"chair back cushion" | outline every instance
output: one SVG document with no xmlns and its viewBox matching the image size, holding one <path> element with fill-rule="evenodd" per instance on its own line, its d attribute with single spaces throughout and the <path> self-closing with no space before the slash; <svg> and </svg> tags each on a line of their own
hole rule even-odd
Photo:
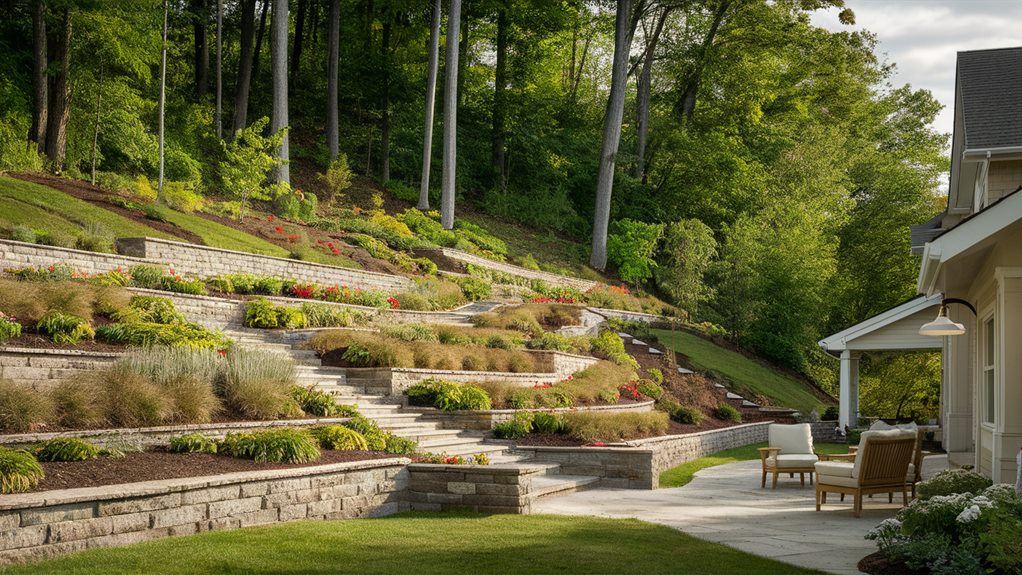
<svg viewBox="0 0 1022 575">
<path fill-rule="evenodd" d="M 789 455 L 798 454 L 814 454 L 811 428 L 808 423 L 790 425 L 780 424 L 771 424 L 768 428 L 768 439 L 769 447 L 779 448 L 781 454 Z"/>
<path fill-rule="evenodd" d="M 853 466 L 852 473 L 853 478 L 860 479 L 860 483 L 880 480 L 887 476 L 904 478 L 912 459 L 916 445 L 917 432 L 900 429 L 866 431 L 862 433 Z M 869 477 L 859 477 L 862 472 L 867 468 Z M 875 452 L 870 453 L 871 449 Z"/>
<path fill-rule="evenodd" d="M 913 468 L 912 480 L 917 481 L 921 480 L 922 458 L 922 444 L 924 437 L 924 430 L 920 428 L 915 422 L 891 425 L 881 420 L 877 420 L 868 428 L 872 431 L 881 430 L 904 430 L 916 433 L 916 442 L 915 449 L 912 460 Z"/>
</svg>

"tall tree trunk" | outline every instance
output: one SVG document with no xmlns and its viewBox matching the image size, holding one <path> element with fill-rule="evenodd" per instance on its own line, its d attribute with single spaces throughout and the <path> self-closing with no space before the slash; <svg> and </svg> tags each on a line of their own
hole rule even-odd
<svg viewBox="0 0 1022 575">
<path fill-rule="evenodd" d="M 591 43 L 595 35 L 595 27 L 592 27 L 587 33 L 585 39 L 580 59 L 578 63 L 577 69 L 573 72 L 574 76 L 571 80 L 570 98 L 573 102 L 576 98 L 579 85 L 584 74 L 584 68 Z"/>
<path fill-rule="evenodd" d="M 631 0 L 617 0 L 617 8 L 615 28 L 615 45 L 613 58 L 611 88 L 604 123 L 597 185 L 590 265 L 599 270 L 605 270 L 607 262 L 607 239 L 615 165 L 620 139 L 625 99 L 629 54 L 634 30 L 631 19 L 632 9 Z"/>
<path fill-rule="evenodd" d="M 296 16 L 294 40 L 292 50 L 292 56 L 290 65 L 291 81 L 292 85 L 297 85 L 297 79 L 300 67 L 300 62 L 303 46 L 304 35 L 303 34 L 308 5 L 308 0 L 299 0 L 298 5 L 298 11 Z"/>
<path fill-rule="evenodd" d="M 223 139 L 222 104 L 223 89 L 222 88 L 222 54 L 223 0 L 216 0 L 217 5 L 216 20 L 216 106 L 215 118 L 217 139 Z"/>
<path fill-rule="evenodd" d="M 104 68 L 101 62 L 99 71 L 98 84 L 96 88 L 96 111 L 91 152 L 91 184 L 96 185 L 97 162 L 98 150 L 98 137 L 100 132 L 101 118 L 103 75 Z"/>
<path fill-rule="evenodd" d="M 48 62 L 46 32 L 46 0 L 36 0 L 33 6 L 32 18 L 33 32 L 33 105 L 32 123 L 29 135 L 29 140 L 36 143 L 37 151 L 41 153 L 45 148 L 48 110 L 47 71 Z"/>
<path fill-rule="evenodd" d="M 456 145 L 456 136 L 458 99 L 459 45 L 458 32 L 461 21 L 461 0 L 449 0 L 446 46 L 443 121 L 443 155 L 442 178 L 441 223 L 445 229 L 452 229 L 454 224 L 456 169 L 457 152 Z"/>
<path fill-rule="evenodd" d="M 504 0 L 498 8 L 496 46 L 495 88 L 492 115 L 492 135 L 491 162 L 496 186 L 502 190 L 505 185 L 505 150 L 507 67 L 507 41 L 509 20 L 508 13 L 509 8 L 508 1 Z"/>
<path fill-rule="evenodd" d="M 52 164 L 54 171 L 58 173 L 63 170 L 66 157 L 67 131 L 71 108 L 70 64 L 72 33 L 72 16 L 69 8 L 64 8 L 61 14 L 62 24 L 54 42 L 50 46 L 53 50 L 51 61 L 60 63 L 59 71 L 55 74 L 51 74 L 48 90 L 48 109 L 46 143 L 46 154 Z"/>
<path fill-rule="evenodd" d="M 160 77 L 160 85 L 158 107 L 158 136 L 159 164 L 158 183 L 156 203 L 160 201 L 164 185 L 165 151 L 164 123 L 165 113 L 165 103 L 166 81 L 168 25 L 169 4 L 168 0 L 164 0 L 164 14 L 162 36 Z"/>
<path fill-rule="evenodd" d="M 429 210 L 429 191 L 430 169 L 432 150 L 432 137 L 436 87 L 439 57 L 439 39 L 442 5 L 442 0 L 435 0 L 434 3 L 428 48 L 429 58 L 426 93 L 422 176 L 420 182 L 420 194 L 417 209 L 424 210 Z"/>
<path fill-rule="evenodd" d="M 459 48 L 460 57 L 457 68 L 458 73 L 457 80 L 457 101 L 459 108 L 464 106 L 464 83 L 466 75 L 465 70 L 469 55 L 469 17 L 466 12 L 461 19 L 461 38 Z"/>
<path fill-rule="evenodd" d="M 288 0 L 273 0 L 271 31 L 271 55 L 273 108 L 272 109 L 270 131 L 275 133 L 288 128 L 288 65 L 287 58 L 288 36 Z M 289 134 L 285 132 L 277 153 L 278 165 L 275 171 L 275 180 L 279 183 L 290 184 L 289 171 Z"/>
<path fill-rule="evenodd" d="M 196 95 L 200 98 L 204 97 L 208 92 L 209 57 L 209 51 L 206 31 L 208 18 L 207 0 L 191 0 L 191 6 L 194 36 L 194 70 Z"/>
<path fill-rule="evenodd" d="M 270 0 L 263 0 L 261 9 L 260 22 L 257 34 L 253 57 L 252 73 L 251 74 L 253 79 L 258 78 L 259 62 L 266 26 L 267 12 Z"/>
<path fill-rule="evenodd" d="M 381 136 L 381 182 L 387 182 L 390 178 L 390 136 L 391 132 L 390 71 L 390 51 L 391 21 L 383 23 L 381 41 L 381 53 L 383 61 L 383 102 Z"/>
<path fill-rule="evenodd" d="M 709 57 L 715 37 L 733 0 L 720 0 L 708 33 L 700 47 L 693 69 L 687 80 L 680 104 L 676 111 L 686 126 L 690 125 L 694 114 L 702 74 Z"/>
<path fill-rule="evenodd" d="M 657 20 L 652 36 L 648 39 L 641 70 L 637 84 L 636 108 L 637 116 L 637 139 L 636 162 L 634 176 L 641 179 L 644 184 L 647 180 L 646 167 L 646 150 L 648 138 L 651 94 L 651 72 L 656 48 L 666 20 L 671 12 L 670 8 L 664 8 Z"/>
<path fill-rule="evenodd" d="M 328 84 L 327 111 L 327 139 L 330 158 L 331 163 L 339 157 L 338 75 L 340 8 L 340 0 L 330 0 L 330 8 L 328 38 L 328 72 L 327 76 Z"/>
<path fill-rule="evenodd" d="M 244 129 L 247 123 L 247 113 L 249 94 L 251 83 L 254 51 L 255 19 L 255 10 L 256 0 L 241 0 L 241 9 L 240 53 L 234 103 L 234 119 L 232 128 L 232 138 L 240 130 Z"/>
</svg>

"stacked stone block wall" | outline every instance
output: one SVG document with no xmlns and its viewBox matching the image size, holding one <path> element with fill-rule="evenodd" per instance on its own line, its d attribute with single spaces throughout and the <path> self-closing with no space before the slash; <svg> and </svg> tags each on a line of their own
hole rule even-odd
<svg viewBox="0 0 1022 575">
<path fill-rule="evenodd" d="M 412 464 L 407 467 L 410 479 L 408 496 L 412 510 L 425 511 L 468 510 L 482 513 L 527 514 L 531 512 L 532 492 L 532 477 L 545 471 L 543 467 L 531 466 L 497 466 Z"/>
<path fill-rule="evenodd" d="M 91 371 L 108 366 L 119 357 L 120 354 L 70 350 L 0 347 L 0 378 L 9 379 L 24 385 L 29 385 L 38 390 L 43 390 L 82 371 Z"/>
<path fill-rule="evenodd" d="M 504 262 L 498 262 L 472 254 L 451 248 L 440 248 L 435 251 L 446 257 L 476 266 L 527 279 L 540 280 L 551 286 L 561 286 L 574 288 L 585 291 L 596 286 L 597 282 L 578 278 L 574 278 L 536 270 L 532 270 Z"/>
<path fill-rule="evenodd" d="M 48 557 L 93 548 L 119 546 L 170 536 L 306 519 L 341 519 L 385 515 L 407 510 L 408 459 L 393 459 L 345 463 L 314 467 L 229 474 L 215 477 L 179 479 L 102 487 L 9 495 L 0 498 L 0 564 Z"/>
<path fill-rule="evenodd" d="M 626 404 L 586 406 L 570 408 L 515 410 L 511 409 L 470 411 L 458 411 L 444 412 L 436 410 L 423 410 L 428 419 L 439 421 L 443 427 L 448 429 L 491 430 L 497 424 L 512 420 L 518 411 L 542 412 L 560 414 L 576 412 L 620 413 L 625 412 L 648 412 L 654 410 L 654 400 Z"/>
</svg>

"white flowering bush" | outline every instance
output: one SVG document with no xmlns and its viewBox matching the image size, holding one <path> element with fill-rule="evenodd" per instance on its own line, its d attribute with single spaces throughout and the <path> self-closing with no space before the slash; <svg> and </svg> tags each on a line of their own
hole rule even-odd
<svg viewBox="0 0 1022 575">
<path fill-rule="evenodd" d="M 897 514 L 896 518 L 885 520 L 867 534 L 866 538 L 877 542 L 879 550 L 892 560 L 904 562 L 911 569 L 923 570 L 938 575 L 979 575 L 989 573 L 1022 573 L 1022 502 L 1011 485 L 995 485 L 981 490 L 941 495 L 932 495 L 927 499 L 917 499 Z M 955 473 L 951 478 L 934 478 L 938 485 L 958 484 L 973 490 L 978 483 L 971 476 L 964 479 L 961 473 Z"/>
</svg>

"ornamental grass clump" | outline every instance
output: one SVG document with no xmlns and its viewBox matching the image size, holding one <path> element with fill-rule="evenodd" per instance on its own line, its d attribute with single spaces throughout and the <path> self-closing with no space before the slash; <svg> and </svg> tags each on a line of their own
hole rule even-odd
<svg viewBox="0 0 1022 575">
<path fill-rule="evenodd" d="M 238 458 L 251 459 L 259 463 L 306 463 L 317 460 L 321 457 L 317 441 L 307 430 L 292 428 L 280 428 L 247 433 L 229 433 L 221 443 L 220 450 L 225 453 Z"/>
<path fill-rule="evenodd" d="M 47 395 L 35 390 L 27 385 L 18 384 L 9 379 L 0 379 L 0 431 L 7 433 L 22 433 L 30 431 L 35 427 L 50 421 L 54 412 L 53 403 Z"/>
<path fill-rule="evenodd" d="M 210 421 L 222 407 L 220 399 L 216 395 L 215 389 L 225 377 L 228 362 L 217 352 L 206 349 L 159 346 L 133 352 L 117 363 L 122 367 L 140 375 L 160 388 L 168 403 L 168 419 L 175 422 L 202 423 Z"/>
<path fill-rule="evenodd" d="M 67 437 L 65 438 L 55 438 L 44 442 L 35 448 L 35 456 L 39 461 L 60 462 L 66 462 L 83 461 L 99 457 L 103 451 L 99 446 L 76 437 Z"/>
<path fill-rule="evenodd" d="M 87 374 L 96 386 L 101 386 L 104 399 L 105 419 L 111 424 L 123 427 L 136 427 L 158 425 L 171 417 L 173 406 L 160 387 L 141 375 L 123 366 L 116 366 L 111 369 Z"/>
<path fill-rule="evenodd" d="M 228 405 L 240 414 L 257 419 L 271 419 L 284 412 L 289 401 L 291 401 L 290 390 L 295 381 L 295 367 L 291 358 L 283 354 L 245 349 L 237 349 L 230 352 L 222 388 L 224 397 Z"/>
<path fill-rule="evenodd" d="M 563 416 L 566 430 L 569 435 L 585 442 L 607 442 L 627 440 L 647 436 L 660 435 L 666 432 L 668 428 L 668 416 L 664 413 L 655 411 L 643 413 L 605 413 L 583 412 L 568 413 Z"/>
<path fill-rule="evenodd" d="M 519 411 L 514 414 L 512 419 L 508 421 L 496 424 L 493 428 L 494 436 L 500 439 L 519 439 L 524 437 L 533 431 L 533 414 L 525 411 Z"/>
<path fill-rule="evenodd" d="M 29 491 L 37 487 L 39 482 L 44 478 L 44 472 L 42 467 L 32 454 L 24 450 L 17 450 L 4 447 L 0 447 L 0 494 L 10 494 Z"/>
<path fill-rule="evenodd" d="M 55 420 L 62 426 L 70 428 L 86 428 L 99 427 L 105 423 L 104 406 L 104 398 L 101 388 L 89 378 L 80 376 L 64 380 L 51 390 L 50 395 L 55 407 Z"/>
<path fill-rule="evenodd" d="M 491 399 L 485 390 L 477 386 L 469 384 L 464 385 L 449 381 L 432 378 L 411 386 L 405 393 L 409 396 L 409 404 L 428 407 L 434 407 L 443 411 L 470 410 L 488 410 L 492 408 Z"/>
<path fill-rule="evenodd" d="M 314 427 L 309 430 L 312 436 L 319 442 L 319 446 L 323 449 L 345 451 L 364 451 L 368 450 L 368 445 L 365 437 L 357 431 L 341 425 L 331 425 Z"/>
<path fill-rule="evenodd" d="M 357 408 L 350 405 L 339 404 L 331 393 L 315 389 L 315 385 L 306 387 L 293 385 L 290 391 L 291 398 L 295 401 L 305 414 L 320 417 L 326 417 L 345 416 L 350 417 L 358 414 Z"/>
</svg>

